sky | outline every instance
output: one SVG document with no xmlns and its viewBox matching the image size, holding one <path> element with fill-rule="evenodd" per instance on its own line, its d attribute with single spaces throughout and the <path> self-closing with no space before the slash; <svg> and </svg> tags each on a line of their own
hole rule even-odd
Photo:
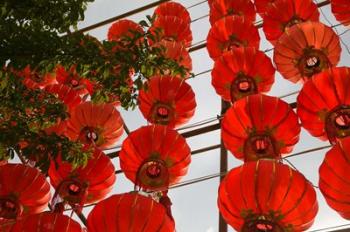
<svg viewBox="0 0 350 232">
<path fill-rule="evenodd" d="M 172 210 L 178 232 L 218 232 L 217 189 L 219 185 L 219 178 L 214 178 L 206 181 L 170 190 L 170 196 L 173 202 Z M 197 107 L 195 115 L 187 125 L 215 118 L 220 114 L 221 100 L 211 85 L 211 73 L 205 73 L 187 81 L 192 87 L 196 95 Z M 148 4 L 154 1 L 138 0 L 98 0 L 88 5 L 84 21 L 79 24 L 79 28 L 84 27 Z M 193 156 L 189 171 L 182 181 L 191 180 L 205 176 L 219 173 L 220 157 L 220 152 L 218 149 Z M 318 169 L 327 150 L 323 150 L 289 158 L 288 160 L 314 184 L 318 185 Z M 191 25 L 193 36 L 193 44 L 205 40 L 210 27 L 208 17 L 200 18 L 210 13 L 207 1 L 189 9 L 191 17 L 194 21 Z M 319 212 L 310 231 L 319 231 L 323 228 L 347 224 L 348 222 L 327 206 L 318 189 L 316 189 L 319 203 Z M 192 150 L 220 143 L 220 130 L 186 139 Z M 191 53 L 193 64 L 193 73 L 199 73 L 213 68 L 213 64 L 205 48 Z M 301 85 L 291 83 L 285 80 L 276 72 L 275 83 L 268 95 L 275 96 L 282 96 L 299 90 Z M 131 131 L 148 124 L 137 108 L 133 111 L 120 110 L 125 123 Z M 300 141 L 295 147 L 292 154 L 309 149 L 328 145 L 328 142 L 322 142 L 310 136 L 306 131 L 302 130 Z M 115 186 L 111 194 L 127 192 L 133 190 L 133 184 L 125 178 L 123 174 L 118 174 Z M 330 11 L 330 6 L 322 7 L 321 21 L 328 25 L 334 25 L 338 24 Z M 101 40 L 106 39 L 108 25 L 88 32 L 91 35 Z M 343 50 L 339 66 L 350 66 L 350 55 L 342 44 Z M 136 21 L 141 21 L 147 15 L 151 15 L 154 9 L 151 9 L 127 18 Z M 272 48 L 271 44 L 266 40 L 260 28 L 261 43 L 260 50 Z M 237 160 L 229 152 L 229 170 L 243 163 Z M 176 0 L 187 8 L 203 0 Z M 350 32 L 346 32 L 341 37 L 346 44 L 350 45 Z M 294 102 L 297 94 L 282 99 L 288 102 Z M 346 28 L 342 26 L 335 27 L 339 33 L 345 32 Z M 112 161 L 119 170 L 119 161 L 117 158 Z M 86 208 L 83 213 L 87 215 L 91 208 Z M 268 52 L 267 55 L 271 57 L 273 52 Z M 119 144 L 126 137 L 125 133 Z M 234 231 L 231 227 L 228 231 Z"/>
</svg>

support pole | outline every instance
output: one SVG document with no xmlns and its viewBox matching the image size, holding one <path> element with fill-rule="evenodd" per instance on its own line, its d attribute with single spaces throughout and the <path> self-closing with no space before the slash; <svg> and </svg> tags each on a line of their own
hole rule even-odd
<svg viewBox="0 0 350 232">
<path fill-rule="evenodd" d="M 221 137 L 220 152 L 220 173 L 227 172 L 228 170 L 228 162 L 227 157 L 228 153 L 227 150 L 224 145 L 223 142 L 222 138 Z M 219 232 L 226 232 L 228 231 L 228 227 L 227 224 L 219 212 Z M 221 115 L 224 115 L 226 111 L 230 106 L 231 105 L 223 100 L 222 99 L 221 106 Z M 225 176 L 221 175 L 223 176 L 220 176 L 220 183 L 222 180 Z"/>
</svg>

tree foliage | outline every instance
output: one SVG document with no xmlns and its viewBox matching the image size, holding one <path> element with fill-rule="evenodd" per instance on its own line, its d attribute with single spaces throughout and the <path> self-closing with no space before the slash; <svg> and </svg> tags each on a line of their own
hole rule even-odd
<svg viewBox="0 0 350 232">
<path fill-rule="evenodd" d="M 74 70 L 68 75 L 78 76 L 92 84 L 92 91 L 82 98 L 90 98 L 95 102 L 112 102 L 117 99 L 125 109 L 134 108 L 137 104 L 137 91 L 144 87 L 145 80 L 155 74 L 160 74 L 165 71 L 184 76 L 187 70 L 175 61 L 164 57 L 164 47 L 149 46 L 151 40 L 154 44 L 158 39 L 157 35 L 148 33 L 147 29 L 152 23 L 153 18 L 149 17 L 140 23 L 146 33 L 134 32 L 132 37 L 125 37 L 119 41 L 99 41 L 93 37 L 82 33 L 77 30 L 77 23 L 84 18 L 84 12 L 90 0 L 2 0 L 0 4 L 0 64 L 2 68 L 0 72 L 0 160 L 7 159 L 12 156 L 14 151 L 30 160 L 35 156 L 36 165 L 46 170 L 49 159 L 63 153 L 64 159 L 78 165 L 86 163 L 90 152 L 77 142 L 69 141 L 66 137 L 45 131 L 48 127 L 68 117 L 67 106 L 56 95 L 46 92 L 41 88 L 29 87 L 24 83 L 23 70 L 30 70 L 29 76 L 35 81 L 42 81 L 48 75 L 57 75 L 57 67 L 62 66 L 67 70 Z M 134 73 L 131 80 L 130 72 Z"/>
</svg>

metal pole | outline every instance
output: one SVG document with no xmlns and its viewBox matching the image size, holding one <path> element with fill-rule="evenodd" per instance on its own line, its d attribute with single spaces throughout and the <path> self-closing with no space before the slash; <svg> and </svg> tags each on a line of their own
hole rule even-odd
<svg viewBox="0 0 350 232">
<path fill-rule="evenodd" d="M 228 153 L 227 150 L 224 145 L 223 142 L 222 138 L 221 137 L 220 152 L 220 173 L 227 172 L 228 168 L 228 164 L 227 157 Z M 219 232 L 226 232 L 228 231 L 228 227 L 227 224 L 219 212 Z M 226 111 L 230 106 L 231 105 L 223 100 L 222 99 L 221 106 L 221 115 L 224 115 Z M 221 183 L 222 179 L 226 176 L 220 176 L 220 181 Z"/>
</svg>

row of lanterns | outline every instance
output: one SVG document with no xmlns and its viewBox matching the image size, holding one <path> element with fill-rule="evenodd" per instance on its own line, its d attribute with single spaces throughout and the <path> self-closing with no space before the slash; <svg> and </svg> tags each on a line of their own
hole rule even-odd
<svg viewBox="0 0 350 232">
<path fill-rule="evenodd" d="M 167 194 L 169 186 L 178 182 L 187 172 L 191 159 L 191 151 L 185 140 L 174 128 L 186 123 L 194 115 L 196 104 L 192 87 L 185 82 L 192 68 L 192 62 L 187 48 L 192 44 L 192 34 L 190 28 L 190 16 L 186 9 L 178 3 L 169 2 L 159 5 L 155 11 L 155 18 L 149 31 L 160 36 L 159 41 L 149 40 L 150 46 L 163 46 L 164 56 L 174 60 L 187 69 L 188 73 L 185 78 L 166 71 L 164 75 L 158 73 L 147 81 L 147 89 L 139 91 L 139 108 L 145 118 L 151 125 L 142 127 L 130 133 L 123 143 L 119 156 L 122 171 L 135 185 L 135 192 L 114 195 L 102 201 L 112 189 L 116 180 L 116 171 L 110 159 L 102 150 L 113 148 L 123 133 L 123 121 L 120 114 L 116 108 L 119 104 L 117 96 L 112 96 L 109 103 L 97 104 L 87 101 L 83 102 L 79 96 L 90 92 L 88 88 L 77 88 L 83 92 L 77 93 L 68 88 L 79 85 L 90 86 L 88 81 L 77 77 L 74 68 L 66 70 L 62 67 L 56 67 L 56 76 L 49 76 L 39 85 L 30 79 L 31 72 L 27 69 L 24 74 L 28 87 L 48 90 L 59 95 L 60 99 L 69 106 L 70 114 L 69 119 L 47 129 L 48 133 L 54 133 L 65 136 L 71 140 L 81 142 L 88 147 L 93 147 L 94 151 L 86 166 L 76 168 L 59 158 L 51 163 L 48 173 L 51 184 L 56 190 L 51 200 L 50 185 L 43 174 L 35 168 L 20 164 L 4 164 L 0 169 L 1 186 L 0 191 L 0 231 L 41 231 L 83 231 L 82 227 L 72 219 L 62 214 L 68 205 L 80 213 L 84 205 L 98 202 L 87 218 L 87 231 L 175 231 L 175 224 L 171 214 L 171 202 Z M 108 40 L 117 41 L 126 36 L 133 36 L 132 31 L 144 33 L 141 26 L 129 20 L 120 20 L 113 24 L 108 31 Z M 42 212 L 48 205 L 50 200 L 51 212 Z M 75 86 L 57 85 L 58 78 L 68 85 Z M 115 52 L 126 48 L 116 47 Z M 151 195 L 147 191 L 158 192 Z M 129 72 L 131 82 L 133 73 Z M 22 147 L 28 146 L 23 142 Z"/>
<path fill-rule="evenodd" d="M 318 210 L 315 190 L 302 174 L 279 162 L 282 156 L 291 152 L 299 137 L 300 129 L 298 115 L 303 126 L 314 136 L 329 140 L 334 146 L 327 154 L 320 168 L 320 188 L 330 206 L 348 219 L 347 168 L 349 161 L 349 140 L 350 116 L 347 92 L 350 82 L 349 67 L 334 68 L 339 60 L 341 51 L 338 37 L 332 29 L 318 22 L 317 6 L 310 0 L 306 1 L 295 0 L 255 1 L 255 6 L 264 21 L 263 28 L 268 40 L 275 45 L 274 60 L 277 69 L 285 79 L 295 82 L 305 82 L 297 100 L 297 115 L 288 104 L 277 98 L 261 94 L 269 91 L 274 81 L 275 70 L 271 61 L 264 53 L 258 50 L 260 38 L 255 24 L 255 7 L 249 0 L 213 0 L 209 2 L 211 28 L 208 35 L 207 44 L 209 55 L 215 62 L 212 74 L 212 83 L 216 91 L 223 99 L 232 103 L 222 121 L 222 136 L 225 146 L 236 158 L 244 160 L 244 164 L 231 170 L 219 186 L 218 204 L 221 214 L 234 229 L 244 231 L 303 231 L 311 226 Z M 48 173 L 51 185 L 57 190 L 52 199 L 50 193 L 50 186 L 45 177 L 37 169 L 21 164 L 5 164 L 0 167 L 0 229 L 6 231 L 63 231 L 83 231 L 80 225 L 62 214 L 67 204 L 79 212 L 85 204 L 98 202 L 89 215 L 87 221 L 88 231 L 175 231 L 175 224 L 171 214 L 171 202 L 167 194 L 169 186 L 178 182 L 187 172 L 191 160 L 190 149 L 185 140 L 174 128 L 186 123 L 193 116 L 196 105 L 194 93 L 186 79 L 169 74 L 152 76 L 147 83 L 148 88 L 139 92 L 139 103 L 140 111 L 151 125 L 142 127 L 130 133 L 123 143 L 119 156 L 121 169 L 135 185 L 135 190 L 154 191 L 160 193 L 153 198 L 141 191 L 115 195 L 103 200 L 112 189 L 116 179 L 115 170 L 110 158 L 102 151 L 114 146 L 123 133 L 123 122 L 116 108 L 118 101 L 98 105 L 84 101 L 79 97 L 82 93 L 72 91 L 65 84 L 90 86 L 87 80 L 74 78 L 74 69 L 67 70 L 57 67 L 55 78 L 48 76 L 40 86 L 26 78 L 28 88 L 38 88 L 58 94 L 61 100 L 70 108 L 70 118 L 47 130 L 81 142 L 94 149 L 93 155 L 85 167 L 75 168 L 59 159 L 51 163 Z M 176 60 L 190 71 L 193 65 L 187 50 L 192 42 L 189 13 L 181 4 L 170 2 L 159 5 L 155 11 L 156 16 L 150 31 L 160 35 L 160 42 L 150 41 L 150 46 L 164 46 L 165 56 Z M 111 26 L 108 35 L 108 40 L 118 40 L 125 35 L 130 35 L 130 29 L 144 33 L 139 25 L 128 20 L 120 20 Z M 347 5 L 341 1 L 331 1 L 337 17 L 342 23 L 350 23 L 339 6 Z M 43 212 L 50 200 L 51 212 Z M 286 10 L 283 15 L 278 10 L 282 5 Z M 63 84 L 57 84 L 59 78 Z"/>
<path fill-rule="evenodd" d="M 275 69 L 270 59 L 262 52 L 258 50 L 260 39 L 255 21 L 254 5 L 248 0 L 233 1 L 227 0 L 209 0 L 211 28 L 207 38 L 207 48 L 209 55 L 214 61 L 212 73 L 212 84 L 219 96 L 232 104 L 223 117 L 221 124 L 221 134 L 225 147 L 237 158 L 243 160 L 244 164 L 231 170 L 219 185 L 218 206 L 221 214 L 228 224 L 238 231 L 304 231 L 311 227 L 318 210 L 315 190 L 310 182 L 299 172 L 282 163 L 282 157 L 291 152 L 298 141 L 301 129 L 298 119 L 300 118 L 301 124 L 310 134 L 323 140 L 329 140 L 334 147 L 328 152 L 320 169 L 320 189 L 328 204 L 343 217 L 349 219 L 349 199 L 347 171 L 349 164 L 349 142 L 350 120 L 349 101 L 347 95 L 350 84 L 349 67 L 335 67 L 339 61 L 341 53 L 339 37 L 331 28 L 319 22 L 318 6 L 312 1 L 288 0 L 265 1 L 255 0 L 255 6 L 263 21 L 262 27 L 268 41 L 274 45 L 273 61 L 277 69 L 285 79 L 295 83 L 299 82 L 304 84 L 297 98 L 297 114 L 290 105 L 276 97 L 262 95 L 270 90 L 274 81 Z M 345 24 L 350 24 L 349 2 L 341 1 L 331 1 L 332 9 L 338 20 Z"/>
</svg>

